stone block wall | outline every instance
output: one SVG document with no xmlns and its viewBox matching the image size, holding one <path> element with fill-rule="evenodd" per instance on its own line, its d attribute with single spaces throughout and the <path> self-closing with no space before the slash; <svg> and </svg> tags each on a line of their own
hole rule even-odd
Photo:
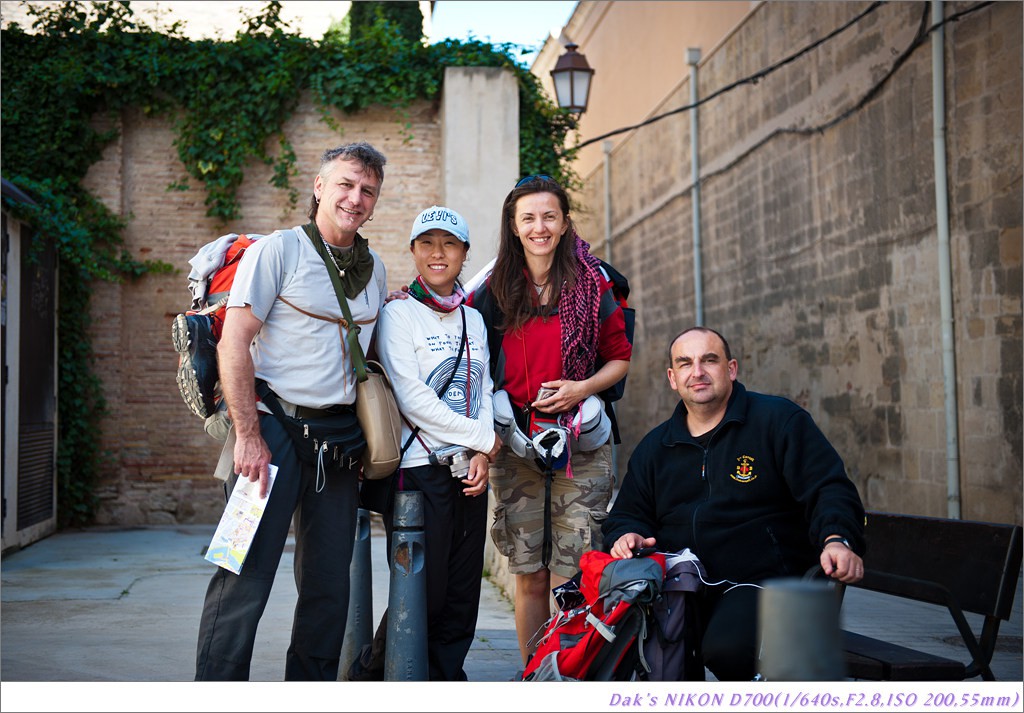
<svg viewBox="0 0 1024 713">
<path fill-rule="evenodd" d="M 885 4 L 831 40 L 780 68 L 711 99 L 699 107 L 701 246 L 704 323 L 724 333 L 740 363 L 740 380 L 754 390 L 784 394 L 809 410 L 840 452 L 868 508 L 947 517 L 947 462 L 933 135 L 931 42 L 914 39 L 930 23 L 929 2 Z M 945 108 L 961 514 L 966 519 L 1022 522 L 1022 188 L 1022 5 L 997 2 L 945 25 Z M 605 256 L 605 199 L 610 196 L 612 260 L 632 280 L 631 304 L 638 309 L 635 352 L 625 397 L 617 407 L 623 436 L 618 471 L 643 433 L 668 416 L 678 399 L 665 378 L 669 341 L 696 320 L 689 112 L 681 112 L 634 131 L 610 156 L 610 190 L 606 191 L 603 168 L 585 176 L 578 216 L 582 235 Z M 701 97 L 776 64 L 862 13 L 867 3 L 763 3 L 699 65 Z M 688 81 L 651 112 L 652 117 L 691 102 Z M 944 2 L 946 17 L 974 5 Z"/>
</svg>

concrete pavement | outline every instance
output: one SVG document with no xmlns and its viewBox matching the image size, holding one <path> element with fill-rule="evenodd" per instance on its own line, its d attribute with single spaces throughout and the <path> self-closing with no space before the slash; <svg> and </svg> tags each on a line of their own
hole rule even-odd
<svg viewBox="0 0 1024 713">
<path fill-rule="evenodd" d="M 212 524 L 128 529 L 97 528 L 60 532 L 3 558 L 0 618 L 0 678 L 6 687 L 10 682 L 190 682 L 193 677 L 199 616 L 205 589 L 214 566 L 202 558 L 214 529 Z M 906 645 L 965 660 L 968 654 L 958 642 L 957 630 L 943 608 L 897 600 L 867 592 L 849 590 L 843 612 L 843 626 L 862 633 L 889 635 L 905 623 L 919 624 L 922 633 L 900 640 Z M 476 636 L 465 667 L 471 682 L 507 682 L 522 667 L 517 646 L 512 605 L 496 585 L 485 579 Z M 251 673 L 252 681 L 281 682 L 295 596 L 291 571 L 293 556 L 289 542 L 258 635 Z M 1002 625 L 992 667 L 999 680 L 1022 681 L 1022 599 L 1019 582 L 1013 617 Z M 374 623 L 386 608 L 389 582 L 383 532 L 375 527 L 371 542 Z M 512 689 L 521 693 L 524 684 L 514 682 Z M 489 709 L 483 700 L 474 710 Z M 968 617 L 979 631 L 978 617 Z"/>
<path fill-rule="evenodd" d="M 215 566 L 202 558 L 214 530 L 211 524 L 137 529 L 95 529 L 58 533 L 3 559 L 0 618 L 2 650 L 1 681 L 192 681 L 194 674 L 199 617 L 205 590 Z M 485 580 L 475 641 L 465 669 L 474 681 L 508 681 L 521 666 L 512 607 L 494 585 Z M 281 681 L 296 595 L 292 576 L 293 542 L 289 539 L 259 631 L 251 671 L 252 681 Z M 374 627 L 387 606 L 389 581 L 383 532 L 374 531 L 371 542 L 373 617 Z"/>
</svg>

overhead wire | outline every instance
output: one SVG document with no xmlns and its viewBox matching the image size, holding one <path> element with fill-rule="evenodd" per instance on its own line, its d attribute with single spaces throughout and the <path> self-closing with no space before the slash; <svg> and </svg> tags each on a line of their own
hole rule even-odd
<svg viewBox="0 0 1024 713">
<path fill-rule="evenodd" d="M 726 93 L 746 84 L 754 84 L 841 34 L 887 3 L 883 0 L 878 0 L 842 25 L 794 53 L 771 65 L 753 74 L 731 83 L 703 97 L 697 101 L 649 118 L 639 123 L 610 131 L 586 140 L 572 148 L 576 151 L 596 142 L 652 124 L 663 119 L 698 107 Z M 811 133 L 823 130 L 837 123 L 871 99 L 917 47 L 921 45 L 931 32 L 948 23 L 957 21 L 965 16 L 992 4 L 992 0 L 988 0 L 951 15 L 940 22 L 919 31 L 914 40 L 901 55 L 888 73 L 851 109 L 828 123 L 815 128 L 782 130 L 774 133 L 786 132 Z"/>
</svg>

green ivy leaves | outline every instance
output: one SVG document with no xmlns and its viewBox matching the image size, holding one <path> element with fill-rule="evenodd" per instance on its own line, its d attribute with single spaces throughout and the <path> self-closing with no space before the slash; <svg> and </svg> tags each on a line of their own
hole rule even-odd
<svg viewBox="0 0 1024 713">
<path fill-rule="evenodd" d="M 515 46 L 448 40 L 428 47 L 421 42 L 417 2 L 353 3 L 350 35 L 344 22 L 317 42 L 289 33 L 276 1 L 251 18 L 232 42 L 188 41 L 175 26 L 161 34 L 136 21 L 127 2 L 64 2 L 35 9 L 34 35 L 16 26 L 3 30 L 0 58 L 4 71 L 0 101 L 3 175 L 35 198 L 38 205 L 11 204 L 9 209 L 55 243 L 60 259 L 58 513 L 60 526 L 88 524 L 95 510 L 94 483 L 104 460 L 96 439 L 104 409 L 102 385 L 94 374 L 89 336 L 90 300 L 94 280 L 136 279 L 154 271 L 171 271 L 169 264 L 136 260 L 122 246 L 124 221 L 81 187 L 81 181 L 117 132 L 95 129 L 95 120 L 133 107 L 149 115 L 173 116 L 176 150 L 186 173 L 166 190 L 185 190 L 192 179 L 205 187 L 207 214 L 226 222 L 239 217 L 237 191 L 243 181 L 245 165 L 254 158 L 272 167 L 271 184 L 287 193 L 293 206 L 298 202 L 296 156 L 283 128 L 304 91 L 310 91 L 329 125 L 331 108 L 350 114 L 376 104 L 392 107 L 406 135 L 411 129 L 404 109 L 416 100 L 434 98 L 441 89 L 445 66 L 509 67 L 517 76 L 520 95 L 520 165 L 522 173 L 547 173 L 574 187 L 578 184 L 568 165 L 575 150 L 565 147 L 572 118 L 551 103 L 536 77 L 515 60 Z"/>
<path fill-rule="evenodd" d="M 514 60 L 514 46 L 449 40 L 428 47 L 408 37 L 410 29 L 380 13 L 372 24 L 361 24 L 353 40 L 333 31 L 321 43 L 287 33 L 277 1 L 268 3 L 263 13 L 248 20 L 246 30 L 230 42 L 194 41 L 141 28 L 123 3 L 95 3 L 95 17 L 82 10 L 86 3 L 71 3 L 40 12 L 36 25 L 42 34 L 30 35 L 17 28 L 3 31 L 2 60 L 6 72 L 3 87 L 4 174 L 41 176 L 60 163 L 62 175 L 80 179 L 99 158 L 102 148 L 115 134 L 96 132 L 89 124 L 95 114 L 137 106 L 149 114 L 175 114 L 175 147 L 188 175 L 206 187 L 207 214 L 225 223 L 240 217 L 237 196 L 247 162 L 255 158 L 273 167 L 273 184 L 295 196 L 289 177 L 296 175 L 294 157 L 282 129 L 304 90 L 311 90 L 328 122 L 330 109 L 352 114 L 377 103 L 400 111 L 418 99 L 430 99 L 438 94 L 446 66 L 498 66 L 511 68 L 520 83 L 521 165 L 523 172 L 546 172 L 576 185 L 567 163 L 573 150 L 564 148 L 572 119 L 549 101 L 536 78 Z"/>
</svg>

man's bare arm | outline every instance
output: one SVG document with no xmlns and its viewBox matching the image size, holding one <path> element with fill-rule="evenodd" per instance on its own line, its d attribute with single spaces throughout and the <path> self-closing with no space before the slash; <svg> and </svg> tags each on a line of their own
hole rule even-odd
<svg viewBox="0 0 1024 713">
<path fill-rule="evenodd" d="M 252 481 L 260 480 L 260 496 L 265 498 L 269 477 L 270 452 L 260 433 L 256 404 L 254 367 L 249 349 L 253 339 L 263 324 L 253 314 L 250 306 L 227 308 L 221 338 L 218 345 L 218 364 L 220 381 L 236 433 L 236 443 L 234 451 L 234 462 L 235 472 Z"/>
</svg>

